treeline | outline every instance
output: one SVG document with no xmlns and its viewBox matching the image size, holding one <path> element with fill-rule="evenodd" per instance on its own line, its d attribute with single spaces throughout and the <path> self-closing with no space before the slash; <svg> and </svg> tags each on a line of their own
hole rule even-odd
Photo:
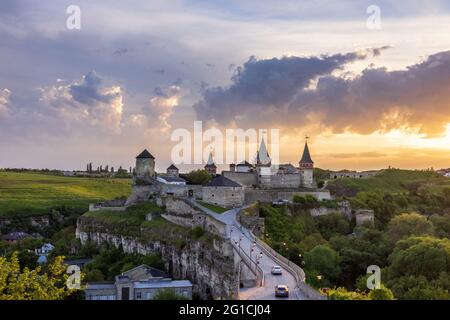
<svg viewBox="0 0 450 320">
<path fill-rule="evenodd" d="M 269 205 L 260 205 L 260 215 L 265 218 L 266 228 L 265 241 L 275 249 L 304 269 L 309 283 L 316 288 L 331 288 L 327 291 L 330 299 L 407 299 L 450 299 L 450 188 L 435 193 L 424 190 L 400 194 L 392 194 L 380 192 L 364 192 L 351 199 L 353 205 L 374 210 L 376 219 L 374 227 L 364 226 L 356 227 L 353 222 L 338 214 L 332 214 L 315 218 L 311 217 L 308 211 L 297 206 L 275 208 Z M 383 287 L 375 293 L 367 289 L 367 268 L 370 264 L 381 267 L 381 280 Z M 299 201 L 308 204 L 307 199 Z"/>
</svg>

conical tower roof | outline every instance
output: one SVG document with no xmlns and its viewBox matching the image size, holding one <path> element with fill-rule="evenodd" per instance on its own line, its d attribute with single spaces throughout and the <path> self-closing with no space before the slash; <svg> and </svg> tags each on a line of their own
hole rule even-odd
<svg viewBox="0 0 450 320">
<path fill-rule="evenodd" d="M 311 157 L 307 142 L 305 142 L 305 145 L 302 157 L 299 163 L 302 164 L 312 164 L 314 163 Z"/>
<path fill-rule="evenodd" d="M 136 158 L 139 159 L 156 159 L 152 156 L 146 148 L 144 151 L 139 154 Z"/>
<path fill-rule="evenodd" d="M 210 152 L 209 157 L 207 163 L 205 167 L 216 167 L 216 166 L 213 159 L 212 152 Z"/>
<path fill-rule="evenodd" d="M 265 142 L 263 137 L 261 141 L 260 147 L 257 153 L 257 164 L 263 165 L 267 165 L 270 164 L 271 160 L 271 159 L 267 150 Z"/>
</svg>

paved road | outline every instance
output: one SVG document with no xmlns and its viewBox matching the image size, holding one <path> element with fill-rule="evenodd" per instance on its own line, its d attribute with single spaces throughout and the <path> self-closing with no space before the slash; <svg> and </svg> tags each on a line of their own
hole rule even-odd
<svg viewBox="0 0 450 320">
<path fill-rule="evenodd" d="M 249 288 L 241 288 L 239 298 L 241 300 L 262 300 L 285 299 L 287 298 L 276 298 L 274 295 L 274 290 L 276 285 L 281 284 L 288 285 L 290 291 L 290 295 L 289 299 L 295 300 L 299 299 L 304 300 L 308 299 L 296 288 L 296 282 L 294 277 L 284 269 L 282 271 L 282 275 L 277 276 L 271 274 L 271 269 L 274 265 L 278 265 L 274 260 L 263 253 L 261 259 L 259 259 L 259 265 L 263 270 L 265 278 L 265 282 L 263 287 L 258 286 Z M 254 241 L 248 230 L 239 225 L 236 220 L 236 215 L 240 209 L 233 209 L 221 214 L 216 213 L 195 203 L 200 207 L 208 214 L 225 223 L 227 226 L 228 239 L 231 235 L 231 241 L 237 241 L 238 245 L 243 250 L 250 256 L 251 249 L 254 248 L 251 258 L 253 262 L 256 262 L 256 256 L 264 252 Z"/>
</svg>

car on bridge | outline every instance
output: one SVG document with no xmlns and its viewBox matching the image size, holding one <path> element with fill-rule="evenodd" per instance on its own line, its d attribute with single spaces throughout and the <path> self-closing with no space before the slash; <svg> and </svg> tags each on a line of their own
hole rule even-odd
<svg viewBox="0 0 450 320">
<path fill-rule="evenodd" d="M 279 285 L 275 286 L 275 297 L 289 297 L 289 289 L 287 285 Z"/>
<path fill-rule="evenodd" d="M 276 265 L 272 267 L 271 272 L 272 275 L 282 275 L 282 268 L 279 266 Z"/>
</svg>

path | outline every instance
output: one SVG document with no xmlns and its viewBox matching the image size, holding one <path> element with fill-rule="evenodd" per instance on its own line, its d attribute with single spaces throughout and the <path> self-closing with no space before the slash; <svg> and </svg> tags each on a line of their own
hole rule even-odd
<svg viewBox="0 0 450 320">
<path fill-rule="evenodd" d="M 247 288 L 240 288 L 239 300 L 263 300 L 284 299 L 282 298 L 276 298 L 274 295 L 275 286 L 279 284 L 289 285 L 290 293 L 289 299 L 294 300 L 306 300 L 307 298 L 298 290 L 296 280 L 289 272 L 284 269 L 282 271 L 282 275 L 271 275 L 271 268 L 278 264 L 273 258 L 266 255 L 261 247 L 255 242 L 253 237 L 248 230 L 240 225 L 236 219 L 237 213 L 243 208 L 232 209 L 221 214 L 212 211 L 195 202 L 195 205 L 199 207 L 206 213 L 218 220 L 224 222 L 227 226 L 227 237 L 239 245 L 240 241 L 240 249 L 246 252 L 251 258 L 253 263 L 256 263 L 257 254 L 263 257 L 259 259 L 259 265 L 263 271 L 265 279 L 263 287 L 258 286 Z M 251 254 L 251 248 L 254 248 L 253 252 Z"/>
</svg>

